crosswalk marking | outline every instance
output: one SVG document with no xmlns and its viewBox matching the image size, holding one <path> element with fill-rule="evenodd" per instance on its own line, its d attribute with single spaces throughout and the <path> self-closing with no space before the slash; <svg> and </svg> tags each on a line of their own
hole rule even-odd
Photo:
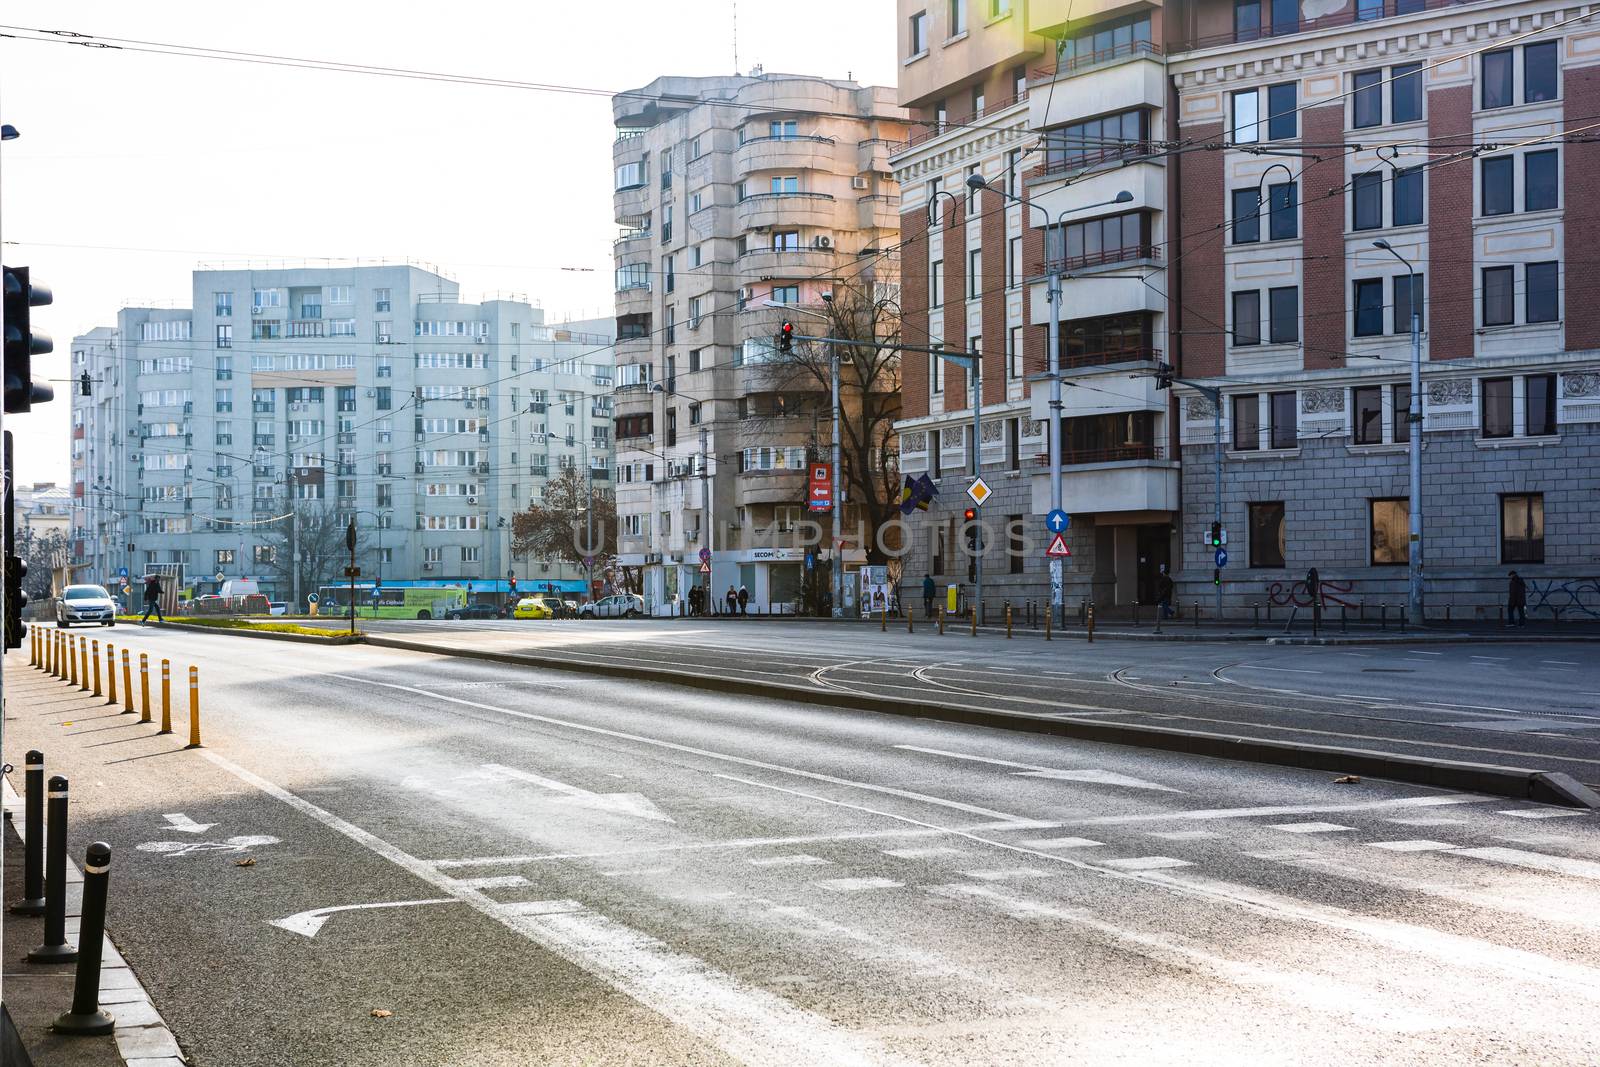
<svg viewBox="0 0 1600 1067">
<path fill-rule="evenodd" d="M 961 872 L 962 876 L 983 881 L 1004 881 L 1052 877 L 1053 873 L 1033 868 L 1013 868 L 1007 869 L 973 870 Z"/>
<path fill-rule="evenodd" d="M 1412 826 L 1427 826 L 1460 825 L 1468 821 L 1462 818 L 1443 816 L 1422 816 L 1420 817 L 1407 817 L 1389 818 L 1384 821 L 1394 824 Z"/>
<path fill-rule="evenodd" d="M 931 846 L 929 847 L 920 847 L 884 850 L 885 855 L 902 859 L 922 859 L 937 856 L 955 856 L 963 854 L 962 850 L 948 846 Z"/>
<path fill-rule="evenodd" d="M 1547 872 L 1579 877 L 1591 880 L 1600 880 L 1600 863 L 1503 847 L 1460 848 L 1452 854 L 1487 860 Z"/>
<path fill-rule="evenodd" d="M 1022 845 L 1035 848 L 1052 849 L 1103 847 L 1102 842 L 1080 837 L 1058 837 L 1056 838 L 1030 839 L 1018 842 Z"/>
<path fill-rule="evenodd" d="M 518 887 L 528 885 L 528 881 L 525 877 L 518 875 L 505 875 L 463 879 L 452 879 L 455 885 L 464 889 L 485 889 Z"/>
<path fill-rule="evenodd" d="M 1497 814 L 1526 819 L 1541 819 L 1577 817 L 1588 813 L 1584 811 L 1570 810 L 1562 810 L 1547 808 L 1540 809 L 1513 809 L 1498 811 Z"/>
<path fill-rule="evenodd" d="M 1342 832 L 1351 831 L 1351 827 L 1325 822 L 1314 822 L 1277 824 L 1269 826 L 1272 829 L 1291 833 L 1308 834 Z"/>
<path fill-rule="evenodd" d="M 902 887 L 903 883 L 890 879 L 878 877 L 864 877 L 862 878 L 845 878 L 825 880 L 813 883 L 819 887 L 837 892 L 855 892 L 876 889 L 896 888 Z"/>
<path fill-rule="evenodd" d="M 1103 861 L 1105 865 L 1122 870 L 1141 871 L 1180 867 L 1193 865 L 1188 861 L 1165 856 L 1147 856 L 1107 860 Z"/>
<path fill-rule="evenodd" d="M 1457 849 L 1459 846 L 1441 842 L 1428 840 L 1413 839 L 1381 842 L 1368 842 L 1369 847 L 1402 852 L 1448 850 Z"/>
<path fill-rule="evenodd" d="M 1214 838 L 1221 836 L 1217 832 L 1205 830 L 1187 830 L 1183 831 L 1148 832 L 1148 836 L 1160 839 L 1176 841 L 1198 840 Z"/>
<path fill-rule="evenodd" d="M 793 854 L 771 857 L 751 858 L 747 860 L 750 865 L 760 867 L 770 867 L 816 865 L 826 865 L 831 861 L 806 854 Z"/>
</svg>

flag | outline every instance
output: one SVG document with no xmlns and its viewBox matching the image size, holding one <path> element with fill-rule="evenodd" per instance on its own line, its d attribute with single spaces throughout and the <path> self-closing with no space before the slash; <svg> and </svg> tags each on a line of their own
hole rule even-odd
<svg viewBox="0 0 1600 1067">
<path fill-rule="evenodd" d="M 938 495 L 938 488 L 930 477 L 925 473 L 916 481 L 917 508 L 924 511 L 928 511 L 934 497 Z"/>
<path fill-rule="evenodd" d="M 908 515 L 914 510 L 928 511 L 933 498 L 937 493 L 937 488 L 931 479 L 925 474 L 915 480 L 909 475 L 905 476 L 900 498 L 899 509 L 902 514 Z"/>
<path fill-rule="evenodd" d="M 917 485 L 910 476 L 906 474 L 899 501 L 899 512 L 908 515 L 916 505 Z"/>
</svg>

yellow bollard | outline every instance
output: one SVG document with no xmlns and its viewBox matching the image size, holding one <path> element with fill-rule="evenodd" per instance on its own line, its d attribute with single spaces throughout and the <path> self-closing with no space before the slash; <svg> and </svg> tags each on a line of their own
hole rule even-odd
<svg viewBox="0 0 1600 1067">
<path fill-rule="evenodd" d="M 880 632 L 886 632 L 886 617 L 887 619 L 886 607 L 880 607 Z"/>
<path fill-rule="evenodd" d="M 1049 642 L 1052 638 L 1052 626 L 1054 611 L 1053 605 L 1045 614 L 1045 639 Z"/>
<path fill-rule="evenodd" d="M 906 611 L 907 630 L 908 634 L 914 632 L 914 622 L 913 624 L 914 609 L 908 605 Z"/>
<path fill-rule="evenodd" d="M 45 638 L 44 656 L 45 655 L 44 667 L 47 674 L 52 674 L 54 667 L 54 649 L 55 643 L 54 636 L 47 634 Z"/>
<path fill-rule="evenodd" d="M 125 647 L 121 652 L 121 661 L 123 680 L 124 708 L 123 714 L 132 714 L 134 710 L 129 651 Z"/>
<path fill-rule="evenodd" d="M 941 636 L 945 633 L 945 612 L 942 606 L 938 610 L 938 631 Z"/>
<path fill-rule="evenodd" d="M 29 666 L 37 666 L 38 640 L 37 630 L 30 630 L 30 657 Z"/>
<path fill-rule="evenodd" d="M 78 637 L 74 635 L 68 635 L 68 654 L 70 673 L 68 679 L 70 685 L 75 685 L 79 682 L 78 673 L 78 658 L 77 647 Z"/>
<path fill-rule="evenodd" d="M 52 676 L 59 677 L 61 633 L 57 632 L 50 636 L 49 646 L 48 671 Z"/>
<path fill-rule="evenodd" d="M 100 651 L 100 643 L 96 638 L 92 643 L 93 677 L 93 696 L 103 696 L 100 661 L 99 655 Z"/>
<path fill-rule="evenodd" d="M 192 665 L 189 669 L 190 708 L 190 738 L 189 743 L 186 747 L 191 749 L 201 747 L 198 668 Z"/>
<path fill-rule="evenodd" d="M 90 687 L 89 654 L 89 641 L 87 637 L 79 638 L 80 659 L 82 667 L 80 681 L 80 691 L 88 691 Z"/>
<path fill-rule="evenodd" d="M 978 627 L 978 614 L 976 609 L 969 609 L 970 621 L 971 619 L 970 635 L 974 637 L 977 635 Z"/>
<path fill-rule="evenodd" d="M 118 704 L 116 677 L 116 663 L 115 646 L 108 642 L 107 647 L 107 703 L 113 705 Z"/>
<path fill-rule="evenodd" d="M 162 719 L 159 734 L 172 734 L 170 694 L 170 660 L 163 658 L 161 662 L 161 701 Z"/>
<path fill-rule="evenodd" d="M 150 693 L 148 655 L 142 651 L 139 655 L 140 664 L 142 707 L 140 722 L 149 724 L 152 720 Z"/>
<path fill-rule="evenodd" d="M 1012 639 L 1012 607 L 1008 602 L 1005 606 L 1005 615 L 1006 633 L 1007 639 Z"/>
</svg>

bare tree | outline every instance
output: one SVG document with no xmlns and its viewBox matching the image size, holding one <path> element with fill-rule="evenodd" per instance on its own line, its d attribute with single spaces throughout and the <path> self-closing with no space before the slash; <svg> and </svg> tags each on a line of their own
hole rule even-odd
<svg viewBox="0 0 1600 1067">
<path fill-rule="evenodd" d="M 295 552 L 299 553 L 298 576 L 301 596 L 317 591 L 320 586 L 339 584 L 348 580 L 343 577 L 344 568 L 349 564 L 349 550 L 346 545 L 346 521 L 336 509 L 323 502 L 297 501 L 291 516 L 263 535 L 263 543 L 270 553 L 270 561 L 265 564 L 267 571 L 279 579 L 285 587 L 292 587 L 296 568 L 293 561 Z M 357 558 L 367 547 L 366 533 L 358 525 Z M 292 536 L 290 522 L 297 524 Z"/>
<path fill-rule="evenodd" d="M 841 477 L 849 503 L 855 506 L 868 529 L 875 531 L 895 512 L 899 497 L 900 477 L 893 425 L 900 414 L 900 316 L 894 287 L 867 280 L 849 284 L 835 282 L 832 300 L 827 303 L 828 337 L 864 343 L 834 345 L 797 341 L 789 352 L 774 351 L 768 361 L 756 366 L 762 373 L 757 387 L 781 395 L 801 393 L 811 396 L 810 412 L 817 421 L 816 459 L 825 458 L 831 445 L 831 362 L 835 354 L 839 360 Z M 885 559 L 881 546 L 869 538 L 869 561 L 877 563 Z M 757 413 L 754 418 L 757 422 L 776 413 Z M 800 413 L 785 404 L 784 415 Z"/>
<path fill-rule="evenodd" d="M 16 554 L 26 563 L 27 571 L 22 588 L 31 603 L 38 604 L 50 599 L 53 592 L 53 575 L 55 570 L 66 566 L 68 555 L 68 542 L 61 532 L 52 530 L 41 533 L 28 526 L 18 531 L 16 538 Z"/>
<path fill-rule="evenodd" d="M 540 500 L 512 518 L 513 551 L 529 553 L 543 560 L 563 560 L 582 567 L 586 556 L 595 558 L 595 571 L 598 575 L 617 552 L 617 520 L 614 500 L 605 489 L 590 486 L 586 474 L 575 467 L 568 467 L 547 482 Z M 590 510 L 593 514 L 592 524 L 593 538 L 590 542 Z"/>
</svg>

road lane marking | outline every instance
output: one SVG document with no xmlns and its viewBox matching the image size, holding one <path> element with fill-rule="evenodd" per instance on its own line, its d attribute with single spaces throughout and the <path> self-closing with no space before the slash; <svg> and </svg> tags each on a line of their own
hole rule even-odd
<svg viewBox="0 0 1600 1067">
<path fill-rule="evenodd" d="M 900 859 L 924 859 L 939 856 L 958 856 L 964 854 L 963 850 L 947 846 L 932 846 L 882 850 L 883 854 Z"/>
<path fill-rule="evenodd" d="M 1053 849 L 1065 849 L 1099 847 L 1104 847 L 1102 842 L 1080 837 L 1057 837 L 1024 840 L 1018 843 L 1032 848 Z"/>
<path fill-rule="evenodd" d="M 334 914 L 351 911 L 377 909 L 400 908 L 449 903 L 461 903 L 456 897 L 426 899 L 334 906 L 300 912 L 281 919 L 264 920 L 268 924 L 308 938 L 314 938 L 321 928 Z"/>
<path fill-rule="evenodd" d="M 769 857 L 753 857 L 746 860 L 749 865 L 759 867 L 774 867 L 820 865 L 829 865 L 831 861 L 821 858 L 805 854 L 788 855 Z"/>
<path fill-rule="evenodd" d="M 510 888 L 524 886 L 529 884 L 528 879 L 519 875 L 503 875 L 456 879 L 455 884 L 461 888 L 478 890 L 500 888 Z"/>
<path fill-rule="evenodd" d="M 1249 664 L 1236 664 L 1237 668 L 1286 673 L 1319 674 L 1325 673 L 1319 670 L 1283 668 L 1253 665 Z"/>
<path fill-rule="evenodd" d="M 161 816 L 168 823 L 162 828 L 163 830 L 198 834 L 218 824 L 215 823 L 197 823 L 185 813 L 172 813 Z"/>
<path fill-rule="evenodd" d="M 507 914 L 515 916 L 530 915 L 558 914 L 582 911 L 584 907 L 580 902 L 568 899 L 510 902 L 499 905 L 500 909 Z"/>
<path fill-rule="evenodd" d="M 1469 820 L 1461 818 L 1442 816 L 1422 816 L 1420 817 L 1405 817 L 1389 818 L 1383 821 L 1399 825 L 1420 826 L 1465 825 Z"/>
<path fill-rule="evenodd" d="M 415 856 L 206 748 L 200 754 L 222 769 L 330 829 L 358 843 L 426 883 L 456 897 L 484 915 L 564 959 L 746 1063 L 784 1067 L 800 1062 L 859 1064 L 898 1063 L 873 1040 L 848 1031 L 765 990 L 747 984 L 652 937 L 587 910 L 552 914 L 513 914 L 479 891 L 462 885 Z"/>
<path fill-rule="evenodd" d="M 1148 836 L 1165 840 L 1180 841 L 1212 839 L 1222 836 L 1215 831 L 1203 830 L 1185 830 L 1183 831 L 1163 831 L 1147 832 Z"/>
<path fill-rule="evenodd" d="M 645 796 L 637 793 L 601 794 L 508 766 L 486 763 L 481 767 L 493 777 L 504 778 L 530 783 L 563 796 L 563 802 L 582 808 L 632 816 L 650 820 L 670 823 L 674 821 Z"/>
<path fill-rule="evenodd" d="M 1016 776 L 1122 786 L 1131 788 L 1182 793 L 1181 790 L 1110 771 L 1095 769 L 1056 769 L 1043 766 L 905 744 L 891 746 L 897 749 L 1011 768 L 1021 770 Z"/>
<path fill-rule="evenodd" d="M 964 877 L 986 882 L 1006 881 L 1055 877 L 1055 873 L 1033 868 L 1026 867 L 1022 868 L 989 869 L 971 870 L 958 872 Z"/>
<path fill-rule="evenodd" d="M 1310 822 L 1275 824 L 1268 828 L 1291 833 L 1304 834 L 1318 834 L 1323 833 L 1346 832 L 1351 831 L 1352 827 L 1326 822 Z"/>
<path fill-rule="evenodd" d="M 1563 666 L 1579 666 L 1580 664 L 1576 661 L 1541 660 L 1541 664 L 1547 664 Z"/>
<path fill-rule="evenodd" d="M 1107 866 L 1126 871 L 1145 871 L 1190 866 L 1191 862 L 1171 857 L 1157 856 L 1146 856 L 1103 860 L 1102 862 Z"/>
<path fill-rule="evenodd" d="M 1461 847 L 1452 844 L 1422 839 L 1410 839 L 1381 842 L 1366 842 L 1368 847 L 1400 852 L 1437 851 L 1453 850 Z"/>
<path fill-rule="evenodd" d="M 620 858 L 669 852 L 730 849 L 734 850 L 775 846 L 788 846 L 872 839 L 929 837 L 942 835 L 944 830 L 898 830 L 855 833 L 735 839 L 622 849 L 579 852 L 508 854 L 504 855 L 432 860 L 432 865 L 441 869 L 492 866 L 562 860 Z"/>
<path fill-rule="evenodd" d="M 1386 810 L 1394 808 L 1424 807 L 1486 803 L 1496 798 L 1466 794 L 1401 798 L 1346 804 L 1308 805 L 1194 810 L 1133 815 L 1092 817 L 1087 819 L 1071 820 L 1070 825 L 1110 825 L 1148 821 L 1210 820 L 1286 815 L 1315 814 Z"/>
<path fill-rule="evenodd" d="M 859 877 L 822 880 L 811 884 L 835 892 L 850 893 L 867 891 L 878 889 L 901 888 L 905 883 L 882 877 Z"/>
<path fill-rule="evenodd" d="M 1432 656 L 1440 656 L 1444 653 L 1437 651 L 1426 651 L 1411 649 L 1407 649 L 1409 654 Z"/>
<path fill-rule="evenodd" d="M 1460 848 L 1451 854 L 1470 857 L 1547 872 L 1593 880 L 1600 880 L 1600 863 L 1585 860 L 1501 847 Z"/>
<path fill-rule="evenodd" d="M 1588 811 L 1543 809 L 1509 809 L 1496 812 L 1497 814 L 1526 819 L 1542 819 L 1576 817 L 1588 814 Z"/>
<path fill-rule="evenodd" d="M 868 791 L 881 793 L 983 816 L 1008 823 L 1024 823 L 1033 821 L 1020 816 L 893 787 L 872 784 L 645 736 L 464 699 L 414 687 L 331 673 L 327 676 L 367 686 L 374 686 L 406 692 L 436 700 L 477 708 L 528 720 L 731 763 Z"/>
</svg>

